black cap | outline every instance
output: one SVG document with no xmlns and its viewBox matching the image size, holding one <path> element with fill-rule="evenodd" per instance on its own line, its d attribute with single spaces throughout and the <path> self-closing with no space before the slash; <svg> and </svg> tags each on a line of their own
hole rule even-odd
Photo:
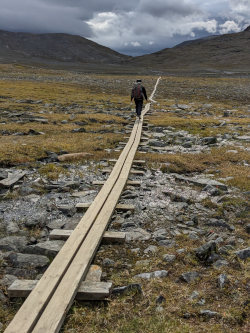
<svg viewBox="0 0 250 333">
<path fill-rule="evenodd" d="M 142 82 L 142 80 L 141 79 L 137 79 L 136 82 Z"/>
</svg>

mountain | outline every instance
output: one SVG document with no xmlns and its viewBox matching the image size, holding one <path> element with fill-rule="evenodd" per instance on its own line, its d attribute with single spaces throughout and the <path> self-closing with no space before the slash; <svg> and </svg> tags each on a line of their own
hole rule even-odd
<svg viewBox="0 0 250 333">
<path fill-rule="evenodd" d="M 131 58 L 131 57 L 121 54 L 82 37 L 73 35 L 58 33 L 40 34 L 36 34 L 17 32 L 18 33 L 0 30 L 0 62 L 9 61 L 23 61 L 44 62 L 48 61 L 78 63 L 86 63 L 119 64 Z"/>
<path fill-rule="evenodd" d="M 161 70 L 180 69 L 188 69 L 192 70 L 199 69 L 206 69 L 210 68 L 215 69 L 239 69 L 250 70 L 250 26 L 242 32 L 215 36 L 211 36 L 191 41 L 184 42 L 172 48 L 167 48 L 155 53 L 134 58 L 131 62 L 135 65 L 139 65 Z"/>
</svg>

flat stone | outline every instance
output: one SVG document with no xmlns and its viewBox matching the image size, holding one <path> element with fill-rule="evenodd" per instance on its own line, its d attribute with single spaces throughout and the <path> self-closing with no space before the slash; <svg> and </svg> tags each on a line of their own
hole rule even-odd
<svg viewBox="0 0 250 333">
<path fill-rule="evenodd" d="M 149 273 L 142 273 L 135 276 L 133 277 L 136 278 L 145 279 L 162 278 L 166 277 L 168 275 L 168 271 L 164 270 L 160 270 L 162 271 L 156 271 Z"/>
<path fill-rule="evenodd" d="M 12 265 L 14 267 L 28 269 L 42 269 L 46 268 L 49 264 L 49 260 L 47 257 L 40 255 L 27 254 L 17 253 L 11 253 L 6 257 L 6 261 Z"/>
<path fill-rule="evenodd" d="M 48 228 L 51 229 L 59 229 L 63 227 L 66 223 L 66 221 L 58 220 L 52 220 L 54 221 L 50 221 L 47 225 Z"/>
<path fill-rule="evenodd" d="M 228 265 L 230 263 L 226 260 L 218 260 L 214 262 L 213 265 L 214 268 L 220 268 Z"/>
<path fill-rule="evenodd" d="M 237 256 L 239 258 L 243 260 L 244 260 L 250 257 L 250 247 L 243 249 L 235 252 L 235 253 Z"/>
<path fill-rule="evenodd" d="M 64 244 L 66 242 L 59 240 L 48 241 L 50 240 L 47 241 L 38 243 L 34 245 L 27 246 L 25 250 L 26 253 L 34 254 L 38 254 L 43 255 L 50 257 L 55 257 L 60 250 Z"/>
<path fill-rule="evenodd" d="M 126 232 L 126 241 L 137 241 L 135 240 L 142 241 L 149 240 L 151 238 L 151 234 L 149 233 L 145 230 L 141 228 L 137 228 L 132 231 Z"/>
<path fill-rule="evenodd" d="M 220 189 L 225 191 L 227 190 L 227 186 L 224 184 L 214 180 L 206 178 L 198 178 L 182 176 L 177 174 L 174 174 L 174 177 L 177 179 L 188 182 L 195 184 L 195 185 L 205 187 L 203 186 L 209 185 L 214 186 L 220 188 Z"/>
<path fill-rule="evenodd" d="M 5 275 L 4 275 L 2 279 L 0 281 L 0 285 L 4 287 L 8 287 L 18 278 L 15 275 L 7 274 Z"/>
<path fill-rule="evenodd" d="M 58 205 L 57 207 L 59 211 L 63 213 L 65 215 L 69 217 L 72 217 L 76 212 L 76 207 L 73 205 Z"/>
<path fill-rule="evenodd" d="M 43 212 L 37 212 L 33 214 L 25 222 L 25 226 L 29 228 L 30 226 L 31 228 L 38 225 L 41 227 L 44 227 L 48 218 L 48 212 L 47 214 L 44 210 Z"/>
<path fill-rule="evenodd" d="M 124 294 L 131 291 L 135 291 L 136 293 L 140 293 L 140 294 L 142 293 L 142 289 L 141 284 L 135 283 L 131 283 L 133 284 L 130 284 L 126 286 L 117 287 L 112 290 L 112 294 L 115 295 L 119 295 Z"/>
<path fill-rule="evenodd" d="M 146 254 L 151 253 L 153 254 L 157 252 L 158 250 L 157 246 L 151 245 L 149 247 L 144 250 L 145 255 Z"/>
<path fill-rule="evenodd" d="M 0 250 L 7 251 L 22 252 L 26 246 L 28 242 L 25 236 L 10 236 L 0 239 Z"/>
<path fill-rule="evenodd" d="M 165 262 L 172 263 L 174 260 L 175 262 L 176 256 L 172 254 L 165 254 L 163 255 L 163 259 Z"/>
<path fill-rule="evenodd" d="M 102 264 L 104 265 L 102 266 L 109 267 L 113 267 L 115 264 L 116 263 L 112 260 L 108 258 L 106 258 L 104 259 Z"/>
<path fill-rule="evenodd" d="M 157 243 L 161 246 L 165 246 L 164 247 L 170 248 L 174 246 L 175 246 L 176 242 L 173 240 L 161 240 Z"/>
<path fill-rule="evenodd" d="M 193 282 L 195 280 L 199 278 L 199 273 L 195 271 L 191 272 L 188 272 L 181 274 L 181 277 L 180 275 L 179 280 L 187 283 Z"/>
<path fill-rule="evenodd" d="M 17 171 L 12 174 L 9 174 L 7 178 L 0 181 L 0 188 L 8 188 L 14 185 L 15 184 L 27 174 L 27 172 L 25 171 Z"/>
<path fill-rule="evenodd" d="M 220 317 L 222 316 L 217 312 L 208 310 L 201 310 L 200 313 L 201 316 L 209 318 Z"/>
</svg>

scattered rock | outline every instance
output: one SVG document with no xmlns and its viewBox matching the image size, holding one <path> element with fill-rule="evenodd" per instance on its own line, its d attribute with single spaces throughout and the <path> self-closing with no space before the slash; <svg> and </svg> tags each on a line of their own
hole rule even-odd
<svg viewBox="0 0 250 333">
<path fill-rule="evenodd" d="M 108 258 L 105 258 L 102 263 L 103 266 L 108 267 L 113 267 L 115 264 L 116 263 L 112 260 Z"/>
<path fill-rule="evenodd" d="M 75 216 L 73 215 L 76 213 L 76 209 L 74 205 L 58 205 L 57 207 L 59 211 L 63 213 L 65 215 L 69 217 Z"/>
<path fill-rule="evenodd" d="M 149 247 L 144 250 L 145 255 L 146 254 L 151 253 L 153 254 L 157 252 L 158 250 L 157 246 L 151 245 Z"/>
<path fill-rule="evenodd" d="M 163 256 L 163 260 L 166 262 L 171 263 L 175 261 L 176 257 L 175 255 L 171 254 L 164 254 Z"/>
<path fill-rule="evenodd" d="M 161 240 L 160 242 L 159 240 L 159 245 L 162 246 L 169 248 L 174 247 L 176 243 L 174 240 Z"/>
<path fill-rule="evenodd" d="M 148 279 L 159 278 L 163 278 L 167 276 L 168 275 L 168 271 L 164 270 L 160 270 L 162 271 L 157 271 L 149 273 L 142 273 L 135 276 L 133 277 L 135 278 Z"/>
<path fill-rule="evenodd" d="M 245 231 L 249 234 L 250 234 L 250 224 L 247 224 L 245 227 Z"/>
<path fill-rule="evenodd" d="M 159 295 L 156 299 L 156 304 L 159 304 L 157 305 L 165 303 L 166 301 L 165 297 L 163 295 Z"/>
<path fill-rule="evenodd" d="M 191 272 L 188 272 L 182 273 L 180 277 L 179 278 L 180 281 L 188 283 L 192 282 L 197 279 L 199 278 L 199 273 L 195 271 Z"/>
<path fill-rule="evenodd" d="M 52 240 L 54 241 L 46 240 L 48 241 L 38 243 L 34 245 L 30 245 L 25 248 L 25 253 L 33 254 L 37 254 L 44 255 L 50 257 L 55 257 L 60 250 L 64 244 L 65 242 L 61 240 Z"/>
<path fill-rule="evenodd" d="M 200 313 L 201 316 L 208 318 L 213 318 L 215 317 L 220 318 L 221 316 L 218 312 L 207 310 L 201 310 Z"/>
<path fill-rule="evenodd" d="M 14 275 L 7 274 L 5 275 L 4 275 L 2 279 L 0 281 L 0 285 L 7 288 L 18 278 Z"/>
<path fill-rule="evenodd" d="M 151 234 L 146 231 L 145 230 L 141 228 L 137 228 L 132 231 L 126 232 L 126 241 L 137 241 L 135 240 L 142 241 L 149 240 L 151 238 Z"/>
<path fill-rule="evenodd" d="M 218 278 L 218 287 L 221 289 L 223 289 L 228 282 L 228 279 L 226 274 L 220 274 Z"/>
<path fill-rule="evenodd" d="M 0 250 L 7 251 L 22 252 L 26 246 L 28 242 L 25 236 L 10 236 L 0 239 Z"/>
<path fill-rule="evenodd" d="M 10 174 L 8 174 L 8 178 L 6 178 L 2 180 L 0 180 L 0 188 L 8 188 L 13 186 L 14 185 L 26 175 L 28 173 L 25 171 L 15 171 L 14 173 Z"/>
<path fill-rule="evenodd" d="M 214 268 L 220 268 L 228 265 L 230 263 L 226 260 L 218 260 L 214 262 L 213 265 Z"/>
<path fill-rule="evenodd" d="M 211 256 L 212 255 L 216 253 L 217 253 L 217 247 L 216 242 L 212 241 L 209 242 L 203 245 L 195 250 L 195 253 L 199 260 L 204 262 L 208 262 Z"/>
<path fill-rule="evenodd" d="M 199 293 L 198 291 L 193 291 L 191 295 L 189 296 L 189 300 L 192 300 L 198 298 L 200 294 Z"/>
<path fill-rule="evenodd" d="M 235 253 L 237 256 L 239 258 L 243 260 L 244 260 L 250 257 L 250 247 L 243 249 L 235 252 Z"/>
<path fill-rule="evenodd" d="M 140 294 L 142 293 L 142 289 L 141 284 L 135 283 L 131 283 L 133 284 L 130 284 L 126 286 L 117 287 L 112 290 L 112 294 L 115 295 L 119 295 L 124 294 L 131 291 L 135 291 L 136 293 L 140 293 Z"/>
<path fill-rule="evenodd" d="M 49 260 L 47 257 L 40 255 L 27 254 L 17 253 L 11 253 L 4 259 L 10 264 L 14 267 L 28 269 L 37 269 L 44 270 L 49 264 Z"/>
</svg>

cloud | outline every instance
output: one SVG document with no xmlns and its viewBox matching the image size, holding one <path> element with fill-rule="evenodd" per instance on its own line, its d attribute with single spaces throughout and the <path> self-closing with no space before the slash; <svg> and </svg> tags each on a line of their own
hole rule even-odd
<svg viewBox="0 0 250 333">
<path fill-rule="evenodd" d="M 14 31 L 22 31 L 38 33 L 59 32 L 81 35 L 120 52 L 134 55 L 156 51 L 167 47 L 171 47 L 183 41 L 202 37 L 213 34 L 220 34 L 240 31 L 250 24 L 250 0 L 147 0 L 98 0 L 0 0 L 1 4 L 0 19 L 0 29 Z"/>
<path fill-rule="evenodd" d="M 241 29 L 237 23 L 233 21 L 227 21 L 224 23 L 219 25 L 219 32 L 222 34 L 226 34 L 230 32 L 237 32 L 241 31 Z"/>
</svg>

